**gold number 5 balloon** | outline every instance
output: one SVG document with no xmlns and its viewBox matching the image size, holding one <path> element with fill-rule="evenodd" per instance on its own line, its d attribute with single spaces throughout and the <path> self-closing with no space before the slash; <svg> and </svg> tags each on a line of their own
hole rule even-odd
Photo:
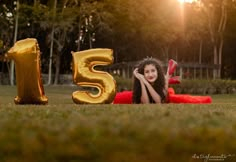
<svg viewBox="0 0 236 162">
<path fill-rule="evenodd" d="M 95 70 L 94 67 L 98 65 L 108 65 L 112 63 L 113 63 L 113 53 L 111 49 L 91 49 L 89 50 L 77 52 L 72 52 L 73 60 L 73 82 L 78 85 L 84 87 L 94 87 L 98 89 L 98 93 L 96 94 L 86 91 L 79 91 L 73 92 L 72 97 L 73 101 L 78 104 L 86 104 L 90 103 L 95 104 L 102 104 L 106 103 L 107 104 L 112 103 L 116 93 L 116 85 L 115 81 L 111 75 L 109 73 L 102 71 Z"/>
<path fill-rule="evenodd" d="M 17 89 L 18 95 L 14 100 L 16 104 L 46 104 L 48 101 L 47 97 L 44 94 L 44 90 L 41 79 L 40 66 L 40 52 L 38 44 L 36 39 L 30 38 L 22 40 L 21 40 L 15 43 L 13 47 L 8 51 L 6 56 L 9 58 L 14 60 L 16 67 L 16 73 Z"/>
</svg>

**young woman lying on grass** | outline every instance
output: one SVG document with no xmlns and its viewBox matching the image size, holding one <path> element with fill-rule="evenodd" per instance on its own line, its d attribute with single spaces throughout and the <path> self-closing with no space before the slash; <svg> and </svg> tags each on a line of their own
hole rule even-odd
<svg viewBox="0 0 236 162">
<path fill-rule="evenodd" d="M 186 94 L 175 94 L 174 89 L 172 88 L 168 88 L 170 82 L 171 76 L 176 66 L 174 68 L 170 68 L 170 63 L 177 62 L 170 60 L 166 75 L 164 73 L 161 62 L 154 58 L 146 58 L 139 62 L 139 63 L 133 72 L 134 76 L 133 91 L 128 91 L 118 92 L 116 95 L 113 103 L 116 104 L 131 104 L 131 103 L 135 104 L 164 103 L 192 103 L 196 104 L 201 103 L 211 103 L 212 101 L 211 96 L 193 96 Z"/>
<path fill-rule="evenodd" d="M 146 104 L 147 103 L 165 103 L 167 98 L 168 86 L 169 75 L 167 72 L 166 77 L 164 74 L 161 63 L 159 60 L 152 58 L 144 58 L 138 65 L 133 72 L 134 76 L 133 93 L 132 102 L 137 104 L 142 103 Z"/>
</svg>

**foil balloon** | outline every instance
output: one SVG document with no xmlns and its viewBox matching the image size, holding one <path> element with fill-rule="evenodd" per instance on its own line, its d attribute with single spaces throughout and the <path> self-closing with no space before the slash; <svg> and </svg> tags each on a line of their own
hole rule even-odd
<svg viewBox="0 0 236 162">
<path fill-rule="evenodd" d="M 16 77 L 17 91 L 17 95 L 14 100 L 16 104 L 44 104 L 48 103 L 48 100 L 44 93 L 44 90 L 41 79 L 40 64 L 40 52 L 38 44 L 36 39 L 30 38 L 22 40 L 16 42 L 12 48 L 7 52 L 6 57 L 10 59 L 13 59 L 15 63 Z"/>
<path fill-rule="evenodd" d="M 91 50 L 87 50 L 78 52 L 72 52 L 73 60 L 72 64 L 73 74 L 73 82 L 78 85 L 84 87 L 96 88 L 98 91 L 97 93 L 93 93 L 88 91 L 84 91 L 84 90 L 73 92 L 72 97 L 74 103 L 79 104 L 107 104 L 112 103 L 116 94 L 116 83 L 112 76 L 108 73 L 103 71 L 98 70 L 94 70 L 95 66 L 102 65 L 102 66 L 107 65 L 113 63 L 113 53 L 111 49 L 89 49 Z"/>
</svg>

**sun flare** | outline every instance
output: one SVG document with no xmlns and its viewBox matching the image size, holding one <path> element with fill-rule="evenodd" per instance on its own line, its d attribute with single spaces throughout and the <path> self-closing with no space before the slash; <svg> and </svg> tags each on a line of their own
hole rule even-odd
<svg viewBox="0 0 236 162">
<path fill-rule="evenodd" d="M 197 2 L 197 0 L 177 0 L 181 3 L 190 3 Z"/>
</svg>

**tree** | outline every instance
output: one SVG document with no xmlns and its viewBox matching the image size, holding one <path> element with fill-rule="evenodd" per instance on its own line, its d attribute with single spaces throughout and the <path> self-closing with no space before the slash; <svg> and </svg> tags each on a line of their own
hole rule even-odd
<svg viewBox="0 0 236 162">
<path fill-rule="evenodd" d="M 0 16 L 1 20 L 1 38 L 3 41 L 3 51 L 6 52 L 12 45 L 16 40 L 17 38 L 18 20 L 18 17 L 19 1 L 13 1 L 17 3 L 15 3 L 4 1 L 1 7 L 1 12 Z M 8 65 L 9 72 L 9 76 L 10 84 L 13 85 L 14 85 L 14 61 L 11 61 L 10 64 L 10 68 Z M 12 42 L 12 37 L 15 40 L 13 41 Z M 13 31 L 14 28 L 14 33 Z M 13 33 L 15 34 L 12 34 Z"/>
<path fill-rule="evenodd" d="M 75 18 L 77 17 L 77 10 L 74 8 L 68 7 L 66 6 L 66 2 L 58 2 L 57 0 L 53 0 L 53 1 L 48 2 L 48 6 L 44 6 L 46 12 L 44 13 L 43 18 L 40 23 L 41 27 L 44 29 L 51 29 L 51 33 L 47 36 L 49 36 L 50 50 L 49 63 L 48 84 L 51 84 L 52 66 L 53 62 L 55 62 L 55 69 L 56 69 L 55 73 L 54 84 L 57 84 L 58 82 L 60 70 L 60 61 L 63 50 L 64 49 L 66 44 L 70 39 L 69 35 L 67 34 L 72 31 L 74 22 L 75 22 Z"/>
<path fill-rule="evenodd" d="M 214 65 L 219 65 L 219 70 L 216 70 L 216 68 L 213 72 L 213 78 L 221 78 L 222 58 L 222 53 L 224 42 L 224 34 L 226 27 L 226 26 L 228 19 L 228 8 L 235 2 L 231 0 L 205 0 L 203 1 L 202 2 L 202 8 L 207 17 L 208 22 L 208 26 L 210 37 L 211 42 L 213 46 L 213 48 L 214 62 L 213 60 Z"/>
</svg>

